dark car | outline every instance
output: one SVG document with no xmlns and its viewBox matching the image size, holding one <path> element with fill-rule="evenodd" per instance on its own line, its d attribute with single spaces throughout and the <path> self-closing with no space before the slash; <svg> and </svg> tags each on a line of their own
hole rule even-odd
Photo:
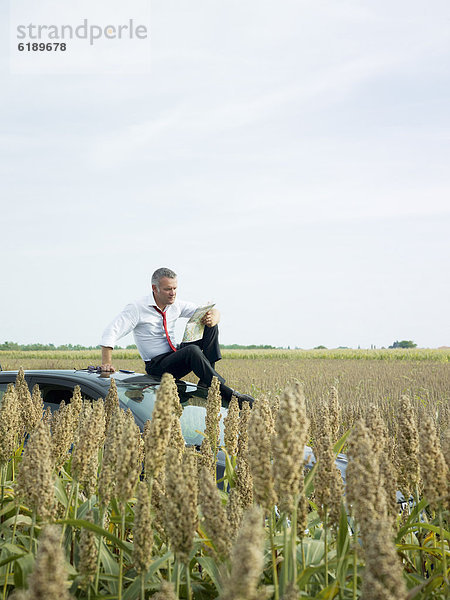
<svg viewBox="0 0 450 600">
<path fill-rule="evenodd" d="M 49 406 L 52 411 L 57 410 L 62 401 L 66 402 L 70 401 L 75 386 L 80 386 L 82 395 L 85 399 L 95 400 L 106 397 L 109 389 L 111 376 L 116 381 L 120 406 L 124 409 L 130 409 L 138 426 L 142 430 L 146 421 L 151 417 L 160 380 L 146 375 L 124 371 L 112 373 L 100 373 L 96 368 L 77 370 L 33 370 L 25 371 L 25 377 L 30 391 L 37 383 L 42 395 L 45 407 Z M 188 382 L 177 380 L 177 386 L 181 404 L 183 410 L 180 421 L 186 445 L 199 447 L 202 443 L 205 424 L 207 389 Z M 0 401 L 9 383 L 15 383 L 17 371 L 0 371 Z M 340 471 L 344 480 L 347 463 L 346 455 L 338 454 L 336 464 Z M 220 445 L 224 443 L 223 421 L 228 409 L 224 404 L 221 409 L 220 432 Z M 305 446 L 304 459 L 310 467 L 315 461 L 311 447 Z M 223 474 L 225 463 L 225 457 L 222 451 L 218 454 L 218 476 Z"/>
<path fill-rule="evenodd" d="M 52 411 L 57 410 L 62 402 L 70 402 L 75 386 L 80 386 L 82 396 L 87 399 L 94 400 L 105 398 L 109 390 L 111 377 L 115 379 L 121 408 L 131 410 L 138 426 L 142 430 L 146 421 L 151 417 L 160 381 L 147 375 L 121 371 L 113 373 L 101 373 L 96 369 L 84 369 L 80 370 L 33 370 L 25 371 L 25 378 L 31 393 L 33 386 L 38 384 L 42 395 L 45 408 L 50 407 Z M 204 431 L 205 422 L 207 389 L 184 381 L 177 381 L 177 386 L 183 411 L 180 419 L 183 434 L 188 445 L 200 445 L 204 437 L 197 431 Z M 17 371 L 0 371 L 0 400 L 9 383 L 15 383 Z M 226 408 L 222 407 L 221 411 L 223 415 L 221 422 L 226 414 Z M 223 444 L 223 426 L 221 432 Z"/>
</svg>

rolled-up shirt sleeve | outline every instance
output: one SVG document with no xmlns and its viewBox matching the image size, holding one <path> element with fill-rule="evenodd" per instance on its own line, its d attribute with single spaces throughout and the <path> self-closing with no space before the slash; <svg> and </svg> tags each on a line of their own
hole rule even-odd
<svg viewBox="0 0 450 600">
<path fill-rule="evenodd" d="M 180 307 L 180 317 L 187 318 L 189 318 L 193 316 L 198 307 L 198 305 L 191 302 L 180 301 L 179 303 Z"/>
<path fill-rule="evenodd" d="M 118 340 L 132 331 L 138 323 L 139 319 L 139 311 L 137 305 L 132 303 L 127 305 L 120 314 L 113 319 L 104 330 L 101 340 L 101 346 L 111 347 L 113 348 Z"/>
</svg>

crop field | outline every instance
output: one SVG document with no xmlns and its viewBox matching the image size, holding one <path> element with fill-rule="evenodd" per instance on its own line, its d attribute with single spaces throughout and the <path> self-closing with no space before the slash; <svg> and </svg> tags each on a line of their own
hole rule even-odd
<svg viewBox="0 0 450 600">
<path fill-rule="evenodd" d="M 215 380 L 209 391 L 202 448 L 186 448 L 181 435 L 179 401 L 172 377 L 164 376 L 151 420 L 141 433 L 130 415 L 119 409 L 114 382 L 106 401 L 84 402 L 79 391 L 53 415 L 44 413 L 38 388 L 30 395 L 22 375 L 3 396 L 0 408 L 0 593 L 2 598 L 164 599 L 289 600 L 300 598 L 368 600 L 446 599 L 450 596 L 449 505 L 450 417 L 449 350 L 226 350 L 217 368 L 231 386 L 258 399 L 252 408 L 231 403 L 225 423 L 225 445 L 220 449 L 218 439 L 220 397 Z M 79 368 L 99 364 L 99 351 L 0 352 L 2 369 Z M 143 365 L 135 350 L 115 350 L 115 367 L 143 372 Z M 348 458 L 345 487 L 334 462 L 336 453 L 344 451 Z M 225 476 L 218 487 L 215 463 L 219 449 L 226 454 Z M 301 458 L 305 444 L 311 445 L 318 462 L 306 466 Z M 410 502 L 396 503 L 397 490 Z"/>
<path fill-rule="evenodd" d="M 387 350 L 344 350 L 223 350 L 223 360 L 217 363 L 217 369 L 233 388 L 257 397 L 272 397 L 281 393 L 289 382 L 297 379 L 303 383 L 309 417 L 313 417 L 319 401 L 329 394 L 330 388 L 335 385 L 338 389 L 343 412 L 340 417 L 341 432 L 353 424 L 354 416 L 364 411 L 372 403 L 379 406 L 390 429 L 394 426 L 400 397 L 405 394 L 411 399 L 416 411 L 425 406 L 434 416 L 441 432 L 441 422 L 445 425 L 449 423 L 450 401 L 450 350 L 405 349 Z M 64 369 L 81 368 L 100 364 L 100 352 L 96 350 L 80 351 L 0 352 L 0 364 L 4 370 L 18 369 L 21 365 L 27 369 Z M 144 372 L 144 366 L 137 350 L 117 350 L 113 353 L 114 365 L 118 368 Z M 184 378 L 195 383 L 198 379 L 191 373 Z"/>
</svg>

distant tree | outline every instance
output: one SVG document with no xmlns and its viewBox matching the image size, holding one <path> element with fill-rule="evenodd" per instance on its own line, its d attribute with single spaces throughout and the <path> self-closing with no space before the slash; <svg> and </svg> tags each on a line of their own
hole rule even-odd
<svg viewBox="0 0 450 600">
<path fill-rule="evenodd" d="M 52 343 L 46 344 L 39 343 L 23 344 L 18 344 L 14 342 L 7 341 L 2 344 L 0 342 L 0 350 L 36 351 L 68 351 L 100 349 L 101 347 L 100 345 L 94 346 L 85 346 L 78 344 L 74 345 L 70 344 L 65 344 L 56 346 Z"/>
<path fill-rule="evenodd" d="M 323 345 L 319 345 L 319 346 L 314 347 L 314 349 L 326 349 L 328 348 Z"/>
<path fill-rule="evenodd" d="M 20 346 L 17 343 L 9 341 L 6 341 L 2 344 L 0 344 L 0 350 L 20 350 Z"/>
<path fill-rule="evenodd" d="M 401 341 L 395 341 L 392 346 L 389 346 L 390 349 L 399 348 L 413 348 L 417 347 L 417 343 L 416 345 L 412 340 L 403 340 Z"/>
<path fill-rule="evenodd" d="M 130 344 L 132 345 L 128 345 L 127 344 L 126 349 L 137 349 L 137 348 L 136 344 Z"/>
</svg>

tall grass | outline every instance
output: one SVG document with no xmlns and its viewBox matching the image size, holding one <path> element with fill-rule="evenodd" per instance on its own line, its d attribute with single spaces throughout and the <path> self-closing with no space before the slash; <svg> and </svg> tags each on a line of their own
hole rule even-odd
<svg viewBox="0 0 450 600">
<path fill-rule="evenodd" d="M 387 459 L 395 482 L 399 452 L 388 453 L 408 431 L 407 424 L 397 423 L 392 390 L 386 399 L 382 395 L 389 385 L 380 373 L 375 379 L 380 396 L 377 403 L 387 436 L 382 446 L 370 435 L 368 399 L 345 383 L 351 376 L 335 381 L 335 390 L 326 389 L 327 376 L 320 391 L 321 411 L 315 410 L 308 395 L 308 379 L 302 378 L 277 399 L 260 396 L 254 411 L 241 411 L 238 443 L 228 444 L 234 454 L 227 454 L 223 490 L 216 490 L 199 459 L 200 478 L 195 466 L 197 454 L 174 445 L 175 438 L 166 434 L 179 417 L 171 380 L 166 381 L 157 399 L 167 427 L 147 427 L 144 437 L 136 431 L 129 416 L 116 409 L 111 401 L 110 415 L 94 434 L 91 416 L 100 407 L 85 403 L 82 408 L 75 393 L 76 427 L 68 430 L 74 443 L 73 451 L 56 461 L 52 452 L 39 452 L 40 445 L 48 446 L 49 426 L 53 438 L 64 417 L 45 417 L 29 431 L 15 391 L 10 389 L 7 402 L 0 407 L 0 422 L 14 428 L 13 442 L 0 456 L 1 493 L 0 516 L 0 593 L 5 599 L 15 591 L 34 597 L 59 598 L 65 597 L 122 599 L 127 600 L 152 597 L 209 600 L 327 598 L 379 600 L 389 597 L 412 600 L 447 599 L 449 592 L 449 542 L 448 469 L 437 433 L 433 436 L 435 478 L 427 474 L 422 492 L 422 479 L 430 449 L 419 436 L 422 452 L 421 476 L 415 490 L 416 504 L 406 504 L 394 516 L 389 512 L 385 466 Z M 285 455 L 291 453 L 294 467 L 303 462 L 299 449 L 292 451 L 298 436 L 310 439 L 321 460 L 314 468 L 292 478 L 287 488 L 279 478 Z M 329 457 L 345 448 L 350 438 L 351 490 L 326 493 L 336 489 L 334 467 Z M 411 399 L 409 421 L 419 429 L 421 410 L 433 420 L 425 431 L 434 431 L 437 401 Z M 435 378 L 426 386 L 444 391 L 448 383 L 437 364 L 416 372 L 421 383 L 425 373 Z M 251 506 L 243 496 L 242 467 L 244 462 L 255 487 Z M 324 410 L 340 423 L 326 425 L 328 436 L 321 436 Z M 430 481 L 439 481 L 440 489 L 429 493 Z M 374 387 L 361 379 L 360 391 Z M 16 401 L 17 420 L 9 419 Z M 265 456 L 261 456 L 260 440 L 264 440 Z M 417 389 L 417 380 L 406 384 Z"/>
</svg>

